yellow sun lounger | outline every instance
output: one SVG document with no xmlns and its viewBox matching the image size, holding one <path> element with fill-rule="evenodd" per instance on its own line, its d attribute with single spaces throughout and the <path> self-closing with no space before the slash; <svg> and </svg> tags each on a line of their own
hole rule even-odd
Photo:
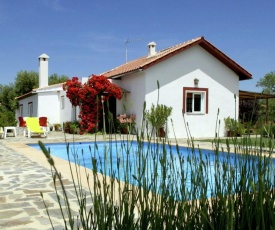
<svg viewBox="0 0 275 230">
<path fill-rule="evenodd" d="M 39 119 L 36 117 L 28 117 L 26 120 L 26 124 L 28 136 L 29 138 L 34 135 L 40 135 L 41 137 L 42 133 L 46 138 L 47 134 L 46 131 L 41 128 L 39 123 Z"/>
<path fill-rule="evenodd" d="M 0 137 L 1 139 L 4 138 L 4 134 L 3 129 L 4 128 L 0 127 Z"/>
</svg>

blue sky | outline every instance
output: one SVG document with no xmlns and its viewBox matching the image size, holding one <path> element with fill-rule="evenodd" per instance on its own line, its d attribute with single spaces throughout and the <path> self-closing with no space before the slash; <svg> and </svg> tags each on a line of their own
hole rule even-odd
<svg viewBox="0 0 275 230">
<path fill-rule="evenodd" d="M 173 0 L 169 1 L 159 0 L 154 1 L 146 0 L 107 0 L 103 1 L 87 0 L 0 0 L 0 84 L 6 84 L 13 83 L 18 72 L 22 70 L 33 71 L 38 71 L 38 56 L 45 52 L 49 57 L 49 74 L 57 73 L 59 75 L 86 77 L 92 74 L 99 74 L 124 63 L 126 58 L 125 52 L 126 48 L 125 42 L 128 38 L 131 42 L 127 44 L 128 61 L 147 54 L 147 44 L 152 41 L 156 42 L 158 51 L 196 37 L 202 36 L 252 74 L 254 80 L 242 81 L 240 85 L 241 90 L 259 91 L 263 90 L 256 86 L 258 80 L 268 73 L 275 70 L 275 28 L 274 23 L 275 1 L 271 0 L 264 1 L 254 0 L 200 0 L 196 1 L 190 0 Z"/>
</svg>

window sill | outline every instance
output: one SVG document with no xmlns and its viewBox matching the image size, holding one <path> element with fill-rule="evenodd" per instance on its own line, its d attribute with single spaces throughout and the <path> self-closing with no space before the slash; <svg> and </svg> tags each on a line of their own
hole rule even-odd
<svg viewBox="0 0 275 230">
<path fill-rule="evenodd" d="M 198 113 L 186 112 L 187 115 L 205 115 L 205 113 Z"/>
</svg>

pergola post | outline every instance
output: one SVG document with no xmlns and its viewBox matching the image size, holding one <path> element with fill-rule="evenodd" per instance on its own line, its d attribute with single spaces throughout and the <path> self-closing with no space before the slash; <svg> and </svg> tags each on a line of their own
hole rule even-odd
<svg viewBox="0 0 275 230">
<path fill-rule="evenodd" d="M 265 116 L 265 123 L 267 124 L 269 118 L 268 115 L 268 98 L 266 98 L 266 103 Z"/>
</svg>

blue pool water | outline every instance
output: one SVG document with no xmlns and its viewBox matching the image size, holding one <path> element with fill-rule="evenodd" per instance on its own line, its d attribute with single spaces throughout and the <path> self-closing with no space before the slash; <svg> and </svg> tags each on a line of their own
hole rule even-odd
<svg viewBox="0 0 275 230">
<path fill-rule="evenodd" d="M 215 188 L 215 179 L 222 178 L 225 180 L 232 176 L 239 178 L 238 164 L 239 156 L 236 154 L 223 153 L 215 154 L 211 150 L 197 149 L 192 149 L 185 147 L 167 146 L 169 145 L 141 143 L 141 145 L 136 142 L 128 142 L 119 141 L 111 143 L 105 142 L 88 142 L 76 142 L 68 144 L 64 143 L 59 143 L 45 144 L 46 148 L 50 149 L 51 155 L 67 160 L 69 155 L 70 160 L 88 168 L 93 169 L 92 159 L 96 161 L 97 171 L 120 180 L 129 182 L 133 184 L 138 185 L 142 181 L 138 179 L 144 176 L 147 180 L 147 185 L 149 189 L 155 186 L 157 192 L 161 193 L 161 183 L 165 182 L 166 187 L 172 191 L 179 191 L 174 195 L 181 200 L 183 194 L 179 194 L 182 190 L 192 193 L 192 197 L 188 197 L 185 199 L 193 199 L 195 186 L 207 187 L 207 191 L 196 191 L 197 197 L 201 196 L 200 193 L 205 193 L 207 197 L 211 197 Z M 229 188 L 228 185 L 223 185 L 221 189 L 226 193 L 232 193 L 233 188 Z M 40 147 L 36 144 L 27 144 L 30 146 L 40 150 Z M 250 164 L 251 170 L 253 170 L 253 165 Z M 67 154 L 67 145 L 69 150 L 69 154 Z M 198 179 L 195 175 L 199 175 Z M 163 164 L 164 161 L 168 163 Z"/>
</svg>

